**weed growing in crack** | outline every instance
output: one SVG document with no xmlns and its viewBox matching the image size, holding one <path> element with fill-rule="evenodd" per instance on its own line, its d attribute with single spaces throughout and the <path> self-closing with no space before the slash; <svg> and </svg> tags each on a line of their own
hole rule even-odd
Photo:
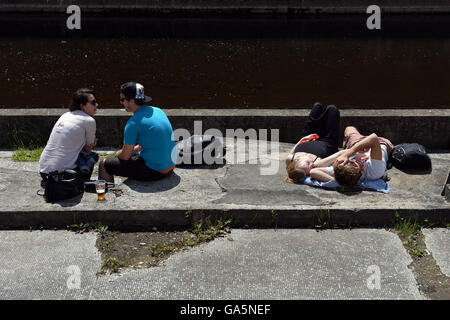
<svg viewBox="0 0 450 320">
<path fill-rule="evenodd" d="M 419 258 L 425 256 L 425 251 L 419 246 L 417 242 L 417 238 L 421 232 L 421 228 L 417 221 L 412 222 L 410 218 L 406 219 L 399 216 L 397 212 L 396 213 L 397 222 L 394 226 L 394 231 L 395 229 L 406 249 L 407 249 L 411 256 Z"/>
<path fill-rule="evenodd" d="M 212 218 L 208 216 L 192 222 L 189 230 L 181 232 L 148 232 L 140 236 L 147 240 L 141 241 L 140 246 L 129 242 L 125 244 L 125 250 L 121 246 L 120 239 L 124 239 L 128 240 L 129 236 L 122 237 L 121 233 L 109 231 L 104 228 L 105 236 L 99 231 L 100 236 L 97 240 L 97 246 L 102 253 L 102 266 L 97 275 L 102 275 L 107 272 L 114 273 L 121 272 L 122 268 L 133 267 L 149 267 L 158 265 L 159 262 L 174 253 L 204 243 L 211 241 L 217 237 L 221 237 L 230 232 L 231 219 L 221 218 L 211 222 Z M 191 212 L 192 208 L 188 208 L 188 214 L 194 219 Z M 85 228 L 84 224 L 78 227 Z"/>
<path fill-rule="evenodd" d="M 120 271 L 119 270 L 123 265 L 117 258 L 108 256 L 103 259 L 103 264 L 101 270 L 96 274 L 98 275 L 102 275 L 106 273 L 106 271 L 108 271 L 112 273 L 116 273 Z"/>
<path fill-rule="evenodd" d="M 329 228 L 331 229 L 335 229 L 338 227 L 333 221 L 331 217 L 331 214 L 330 209 L 327 209 L 327 211 L 325 214 L 324 210 L 320 209 L 319 215 L 317 218 L 317 223 L 315 223 L 315 228 L 318 229 L 325 229 Z"/>
<path fill-rule="evenodd" d="M 108 226 L 104 226 L 101 222 L 96 222 L 92 223 L 83 223 L 75 224 L 67 226 L 67 230 L 76 232 L 77 233 L 82 233 L 91 231 L 95 231 L 99 233 L 100 235 L 104 235 L 108 229 L 109 228 Z"/>
<path fill-rule="evenodd" d="M 274 228 L 277 229 L 278 221 L 278 212 L 277 214 L 273 208 L 271 212 L 272 218 L 273 223 L 274 221 Z"/>
</svg>

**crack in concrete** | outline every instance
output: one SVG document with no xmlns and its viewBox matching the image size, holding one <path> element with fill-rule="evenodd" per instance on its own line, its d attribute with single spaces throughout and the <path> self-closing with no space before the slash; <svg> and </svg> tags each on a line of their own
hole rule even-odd
<svg viewBox="0 0 450 320">
<path fill-rule="evenodd" d="M 424 234 L 419 230 L 414 240 L 414 244 L 421 249 L 425 253 L 421 256 L 412 254 L 406 244 L 406 239 L 394 231 L 390 230 L 399 237 L 405 249 L 412 259 L 412 263 L 407 266 L 412 271 L 417 283 L 419 291 L 422 295 L 428 299 L 435 300 L 446 300 L 450 299 L 450 278 L 443 274 L 432 254 L 427 248 L 424 239 Z"/>
<path fill-rule="evenodd" d="M 222 192 L 227 192 L 228 190 L 228 189 L 221 185 L 219 181 L 217 180 L 220 178 L 216 178 L 214 179 L 216 183 L 217 183 L 220 188 Z"/>
<path fill-rule="evenodd" d="M 229 166 L 225 166 L 225 172 L 223 176 L 214 178 L 215 181 L 218 185 L 223 193 L 228 191 L 228 189 L 223 186 L 219 181 L 219 178 L 225 178 L 227 175 L 230 167 Z"/>
</svg>

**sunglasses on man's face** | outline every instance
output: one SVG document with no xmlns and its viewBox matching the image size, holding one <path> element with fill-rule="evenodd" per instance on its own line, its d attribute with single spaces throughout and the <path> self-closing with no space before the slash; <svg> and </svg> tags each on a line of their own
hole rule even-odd
<svg viewBox="0 0 450 320">
<path fill-rule="evenodd" d="M 122 102 L 128 99 L 124 98 L 123 96 L 121 99 L 120 97 L 120 102 Z"/>
<path fill-rule="evenodd" d="M 92 104 L 94 107 L 97 103 L 96 99 L 93 100 L 88 102 L 91 104 Z"/>
</svg>

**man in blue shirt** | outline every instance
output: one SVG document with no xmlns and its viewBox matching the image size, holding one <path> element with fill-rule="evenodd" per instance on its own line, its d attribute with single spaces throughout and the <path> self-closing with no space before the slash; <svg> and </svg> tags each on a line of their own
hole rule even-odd
<svg viewBox="0 0 450 320">
<path fill-rule="evenodd" d="M 141 84 L 134 82 L 127 82 L 121 86 L 120 102 L 127 112 L 133 112 L 133 116 L 128 120 L 124 130 L 124 140 L 122 149 L 117 152 L 114 158 L 103 159 L 99 165 L 99 178 L 110 182 L 114 182 L 114 175 L 122 176 L 145 181 L 161 179 L 171 173 L 175 167 L 177 156 L 177 151 L 173 135 L 173 130 L 171 124 L 166 115 L 160 108 L 149 106 L 148 104 L 152 99 L 144 94 L 144 88 Z"/>
</svg>

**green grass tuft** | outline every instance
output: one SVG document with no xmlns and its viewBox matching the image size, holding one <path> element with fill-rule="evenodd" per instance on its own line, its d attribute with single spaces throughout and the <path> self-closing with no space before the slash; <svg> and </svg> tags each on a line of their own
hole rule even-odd
<svg viewBox="0 0 450 320">
<path fill-rule="evenodd" d="M 421 227 L 416 221 L 412 222 L 411 219 L 407 219 L 401 218 L 396 214 L 398 221 L 394 227 L 407 250 L 413 257 L 419 258 L 424 256 L 425 252 L 418 243 L 417 239 L 421 231 Z"/>
<path fill-rule="evenodd" d="M 98 275 L 103 275 L 108 271 L 111 273 L 118 273 L 120 268 L 123 267 L 123 263 L 116 258 L 114 257 L 109 257 L 109 256 L 103 259 L 103 265 L 101 269 L 97 274 Z"/>
<path fill-rule="evenodd" d="M 38 162 L 43 151 L 45 147 L 39 147 L 32 149 L 20 147 L 16 150 L 12 156 L 12 160 L 14 161 L 21 162 Z M 100 157 L 111 158 L 115 156 L 115 152 L 106 152 L 102 151 L 104 152 L 96 152 L 98 153 Z"/>
<path fill-rule="evenodd" d="M 407 219 L 400 218 L 400 220 L 394 227 L 395 230 L 398 231 L 401 236 L 406 237 L 417 234 L 421 229 L 420 225 L 415 221 L 411 223 L 411 219 Z"/>
<path fill-rule="evenodd" d="M 39 161 L 41 155 L 44 149 L 44 147 L 40 147 L 35 149 L 31 149 L 20 148 L 17 150 L 15 152 L 12 156 L 12 160 L 14 161 L 21 162 L 35 162 Z"/>
</svg>

